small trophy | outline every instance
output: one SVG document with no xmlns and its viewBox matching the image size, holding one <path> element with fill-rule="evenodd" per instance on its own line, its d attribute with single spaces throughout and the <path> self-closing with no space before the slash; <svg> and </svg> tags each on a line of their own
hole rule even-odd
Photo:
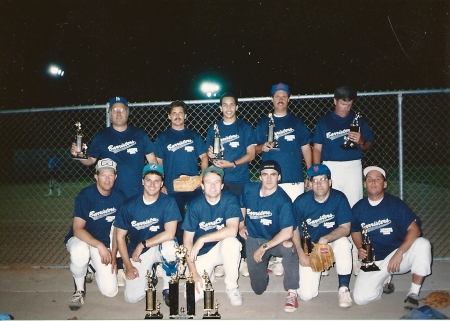
<svg viewBox="0 0 450 321">
<path fill-rule="evenodd" d="M 268 139 L 267 141 L 270 145 L 272 149 L 279 149 L 277 133 L 276 135 L 275 130 L 275 124 L 273 116 L 273 113 L 269 113 L 268 118 L 269 116 L 268 133 Z"/>
<path fill-rule="evenodd" d="M 344 138 L 344 144 L 340 146 L 342 149 L 347 150 L 356 150 L 357 148 L 354 142 L 350 141 L 348 136 L 347 134 Z M 350 132 L 359 132 L 360 127 L 358 123 L 358 119 L 362 117 L 359 113 L 356 113 L 355 117 L 352 122 L 350 126 Z"/>
<path fill-rule="evenodd" d="M 182 245 L 176 247 L 176 251 L 175 254 L 178 262 L 177 263 L 177 275 L 178 279 L 184 279 L 186 278 L 185 274 L 186 268 L 185 262 L 186 262 L 185 256 L 187 252 L 187 248 Z"/>
<path fill-rule="evenodd" d="M 83 160 L 87 159 L 86 153 L 87 147 L 87 145 L 83 143 L 82 142 L 83 136 L 81 128 L 81 124 L 82 123 L 78 122 L 74 125 L 77 127 L 76 138 L 76 156 L 73 157 L 74 160 Z"/>
<path fill-rule="evenodd" d="M 223 145 L 222 144 L 220 136 L 218 124 L 216 122 L 214 125 L 214 137 L 213 152 L 215 156 L 214 160 L 215 159 L 224 159 Z"/>
<path fill-rule="evenodd" d="M 214 303 L 214 290 L 210 281 L 209 275 L 208 274 L 205 269 L 203 276 L 201 277 L 203 278 L 205 283 L 204 294 L 204 309 L 206 312 L 203 317 L 203 319 L 220 319 L 221 317 L 218 311 L 219 302 L 215 301 L 215 306 Z M 212 312 L 215 308 L 215 312 L 213 314 Z"/>
<path fill-rule="evenodd" d="M 306 255 L 309 255 L 312 251 L 312 244 L 309 233 L 308 233 L 306 224 L 304 223 L 306 222 L 302 222 L 302 236 L 300 237 L 301 243 L 301 247 Z"/>
<path fill-rule="evenodd" d="M 164 318 L 160 311 L 160 307 L 161 303 L 160 302 L 156 300 L 156 290 L 154 284 L 153 286 L 152 278 L 149 272 L 150 271 L 147 271 L 147 275 L 145 276 L 148 281 L 148 288 L 146 291 L 146 311 L 148 312 L 145 317 L 145 319 L 160 319 Z"/>
<path fill-rule="evenodd" d="M 372 245 L 368 236 L 368 232 L 366 227 L 364 227 L 362 233 L 364 236 L 362 244 L 362 248 L 366 251 L 367 256 L 362 261 L 361 271 L 362 270 L 366 272 L 377 271 L 381 270 L 376 266 L 375 261 L 375 255 L 373 252 Z"/>
</svg>

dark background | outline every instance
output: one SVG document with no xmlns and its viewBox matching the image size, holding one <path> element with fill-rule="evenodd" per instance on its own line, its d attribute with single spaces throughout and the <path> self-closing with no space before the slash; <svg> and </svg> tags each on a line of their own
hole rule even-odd
<svg viewBox="0 0 450 321">
<path fill-rule="evenodd" d="M 105 104 L 112 96 L 123 95 L 131 102 L 136 102 L 205 99 L 197 89 L 203 80 L 215 80 L 223 85 L 221 92 L 230 90 L 242 97 L 270 96 L 270 86 L 281 81 L 290 85 L 292 94 L 309 94 L 330 93 L 341 84 L 351 84 L 361 91 L 385 91 L 450 87 L 450 1 L 253 1 L 249 0 L 233 1 L 206 0 L 172 1 L 72 1 L 40 1 L 0 0 L 0 110 L 80 105 Z M 46 72 L 51 63 L 59 64 L 65 73 L 63 77 L 52 77 Z"/>
</svg>

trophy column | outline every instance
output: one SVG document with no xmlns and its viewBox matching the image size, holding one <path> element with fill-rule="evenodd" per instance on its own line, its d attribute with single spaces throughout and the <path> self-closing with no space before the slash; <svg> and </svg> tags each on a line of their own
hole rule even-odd
<svg viewBox="0 0 450 321">
<path fill-rule="evenodd" d="M 268 118 L 269 116 L 268 133 L 268 138 L 267 142 L 270 144 L 272 149 L 279 149 L 278 140 L 277 136 L 275 133 L 275 125 L 273 115 L 272 113 L 269 113 Z"/>
<path fill-rule="evenodd" d="M 146 292 L 146 311 L 148 312 L 145 317 L 145 319 L 161 319 L 164 317 L 163 316 L 160 312 L 160 302 L 156 300 L 156 290 L 153 284 L 149 271 L 147 271 L 146 279 L 148 280 L 148 288 Z"/>
<path fill-rule="evenodd" d="M 363 240 L 362 244 L 362 248 L 366 251 L 367 256 L 362 261 L 363 265 L 361 266 L 361 270 L 368 272 L 375 271 L 379 271 L 379 267 L 375 264 L 375 255 L 373 252 L 373 250 L 371 242 L 368 236 L 368 232 L 366 227 L 364 227 L 362 233 L 364 237 Z"/>
<path fill-rule="evenodd" d="M 77 128 L 75 139 L 76 139 L 76 156 L 73 157 L 74 160 L 83 160 L 87 159 L 86 150 L 87 152 L 87 145 L 82 143 L 83 137 L 82 131 L 81 128 L 81 123 L 77 122 L 75 125 Z"/>
<path fill-rule="evenodd" d="M 205 270 L 204 273 L 202 277 L 205 281 L 204 298 L 204 309 L 206 312 L 203 317 L 203 319 L 220 319 L 221 317 L 218 311 L 218 309 L 219 303 L 216 301 L 214 306 L 214 290 L 210 281 L 209 275 Z M 215 309 L 215 313 L 212 313 L 213 309 Z"/>
<path fill-rule="evenodd" d="M 213 154 L 215 155 L 215 159 L 224 159 L 224 155 L 223 148 L 221 141 L 218 125 L 216 122 L 214 125 L 214 135 Z"/>
</svg>

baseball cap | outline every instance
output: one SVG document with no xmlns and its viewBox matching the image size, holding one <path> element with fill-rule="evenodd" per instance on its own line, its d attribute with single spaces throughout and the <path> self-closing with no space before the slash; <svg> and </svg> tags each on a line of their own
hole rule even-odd
<svg viewBox="0 0 450 321">
<path fill-rule="evenodd" d="M 260 168 L 260 172 L 261 172 L 266 169 L 274 169 L 280 176 L 281 174 L 281 168 L 279 164 L 276 161 L 272 160 L 268 160 L 263 162 L 262 161 Z"/>
<path fill-rule="evenodd" d="M 366 176 L 369 172 L 373 170 L 377 171 L 382 174 L 384 178 L 386 178 L 386 174 L 384 170 L 382 168 L 375 166 L 368 166 L 370 167 L 366 167 L 363 171 L 364 177 L 366 177 Z"/>
<path fill-rule="evenodd" d="M 117 103 L 121 103 L 125 105 L 126 106 L 128 106 L 128 103 L 125 97 L 117 96 L 116 97 L 112 97 L 109 102 L 109 104 L 110 108 L 113 104 Z"/>
<path fill-rule="evenodd" d="M 212 172 L 216 173 L 222 177 L 224 176 L 224 171 L 220 168 L 213 166 L 212 166 L 205 168 L 202 172 L 202 177 L 204 177 L 207 173 Z"/>
<path fill-rule="evenodd" d="M 331 173 L 329 169 L 326 165 L 322 164 L 314 164 L 307 170 L 307 174 L 309 178 L 320 175 L 326 175 L 331 178 Z"/>
<path fill-rule="evenodd" d="M 285 84 L 281 83 L 279 83 L 274 85 L 273 85 L 271 89 L 271 96 L 273 96 L 276 91 L 282 90 L 286 92 L 289 96 L 290 94 L 289 86 Z"/>
<path fill-rule="evenodd" d="M 113 169 L 115 172 L 117 169 L 117 163 L 111 159 L 109 158 L 104 158 L 106 159 L 101 159 L 97 162 L 96 167 L 95 166 L 97 172 L 104 169 Z"/>
<path fill-rule="evenodd" d="M 164 179 L 164 170 L 162 166 L 158 164 L 154 163 L 150 163 L 146 165 L 145 165 L 143 169 L 142 176 L 143 177 L 148 174 L 151 173 L 155 173 L 160 174 Z"/>
</svg>

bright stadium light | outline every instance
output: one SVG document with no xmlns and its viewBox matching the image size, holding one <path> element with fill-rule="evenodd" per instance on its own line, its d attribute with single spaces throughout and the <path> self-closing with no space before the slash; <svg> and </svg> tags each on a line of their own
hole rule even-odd
<svg viewBox="0 0 450 321">
<path fill-rule="evenodd" d="M 203 93 L 208 97 L 215 97 L 219 91 L 220 87 L 216 84 L 211 82 L 206 82 L 202 83 L 200 88 Z"/>
<path fill-rule="evenodd" d="M 51 65 L 48 70 L 49 73 L 53 76 L 61 76 L 61 78 L 64 74 L 64 71 L 59 68 L 58 66 L 52 65 Z"/>
</svg>

